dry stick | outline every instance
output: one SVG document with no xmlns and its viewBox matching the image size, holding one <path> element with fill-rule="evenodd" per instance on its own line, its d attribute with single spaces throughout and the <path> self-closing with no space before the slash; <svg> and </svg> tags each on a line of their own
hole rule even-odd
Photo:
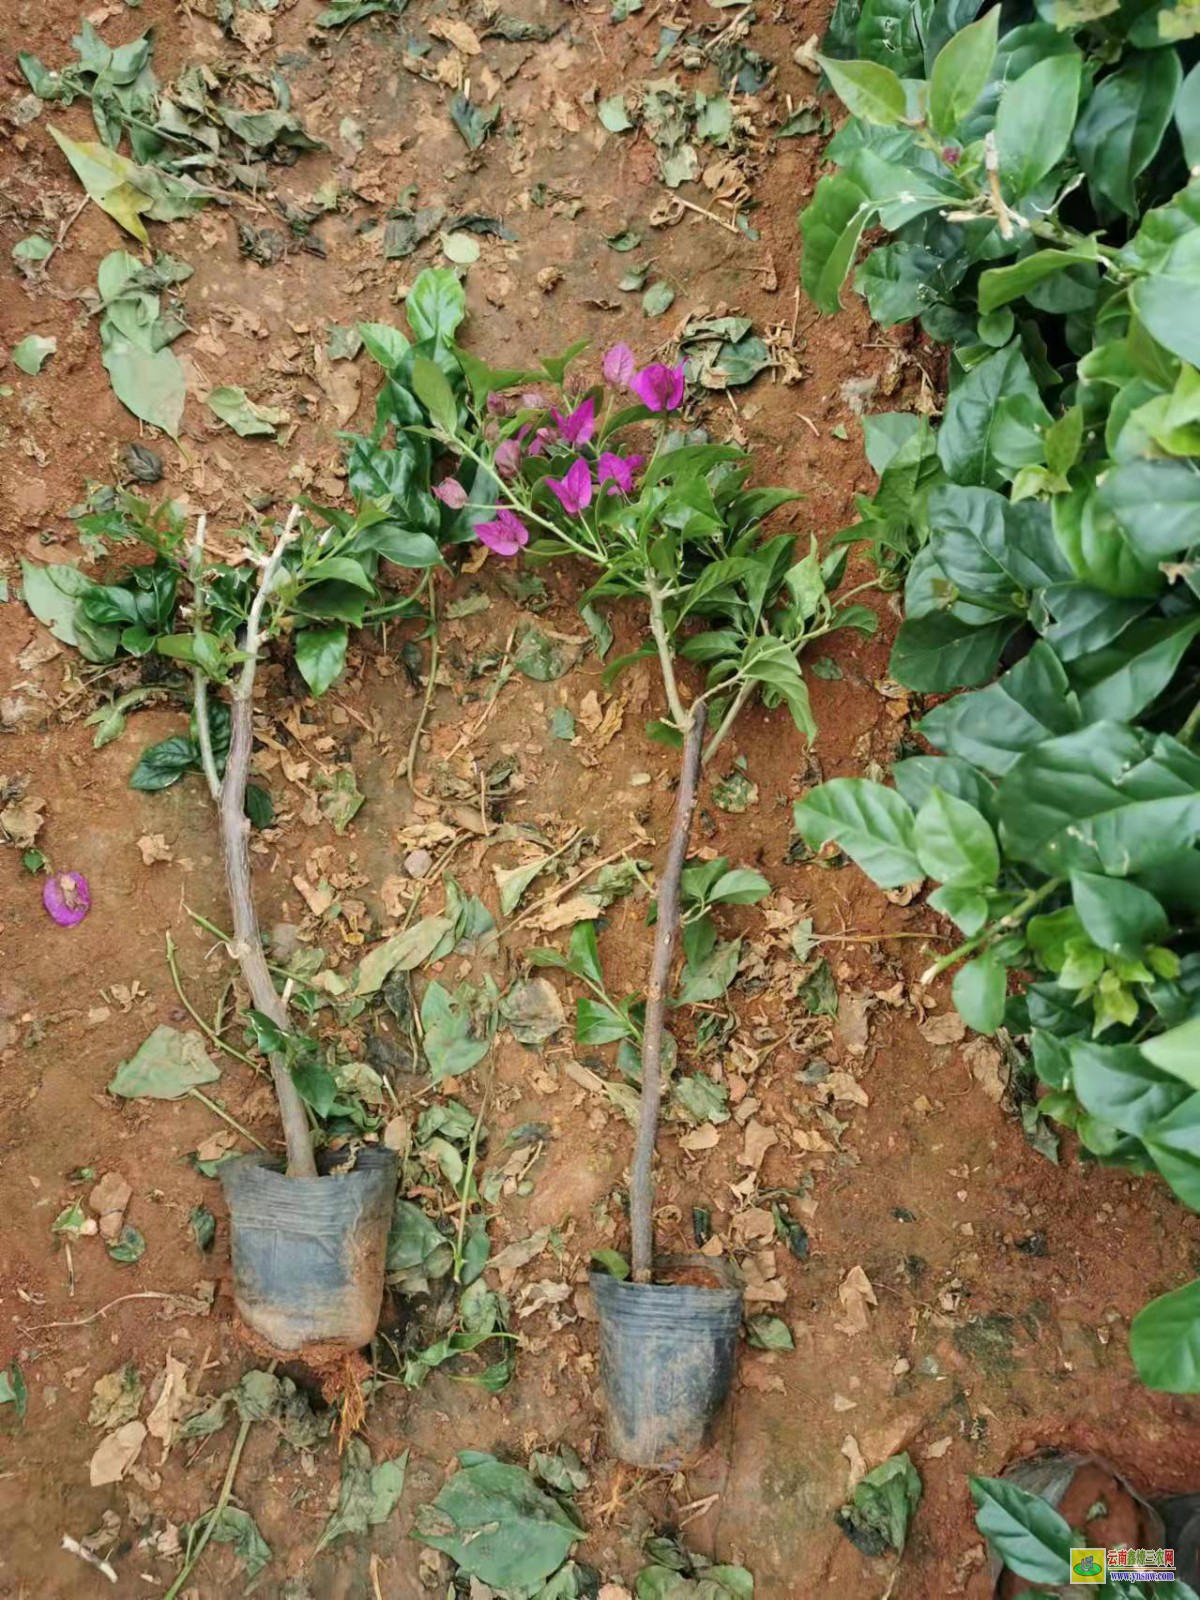
<svg viewBox="0 0 1200 1600">
<path fill-rule="evenodd" d="M 697 799 L 707 708 L 703 701 L 694 704 L 684 746 L 675 811 L 663 871 L 658 884 L 656 930 L 647 996 L 642 1049 L 642 1083 L 636 1143 L 630 1182 L 630 1207 L 632 1230 L 632 1281 L 643 1284 L 651 1281 L 653 1258 L 653 1163 L 661 1097 L 661 1058 L 668 983 L 679 918 L 679 888 Z"/>
<path fill-rule="evenodd" d="M 233 950 L 254 1004 L 282 1033 L 290 1030 L 285 1006 L 275 989 L 264 954 L 252 893 L 248 845 L 250 825 L 245 813 L 245 796 L 253 744 L 253 691 L 264 609 L 287 549 L 295 537 L 300 508 L 294 505 L 275 547 L 263 570 L 247 623 L 244 647 L 246 660 L 231 693 L 231 741 L 220 796 L 220 828 L 233 926 Z M 312 1140 L 302 1100 L 296 1088 L 287 1059 L 282 1053 L 271 1053 L 269 1060 L 286 1143 L 288 1176 L 317 1177 Z"/>
</svg>

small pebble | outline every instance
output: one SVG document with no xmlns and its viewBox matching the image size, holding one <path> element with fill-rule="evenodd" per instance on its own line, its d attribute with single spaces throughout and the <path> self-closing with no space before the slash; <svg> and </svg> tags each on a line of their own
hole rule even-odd
<svg viewBox="0 0 1200 1600">
<path fill-rule="evenodd" d="M 423 878 L 429 871 L 434 863 L 431 853 L 423 847 L 410 852 L 404 859 L 403 864 L 404 870 L 409 877 L 416 879 Z"/>
</svg>

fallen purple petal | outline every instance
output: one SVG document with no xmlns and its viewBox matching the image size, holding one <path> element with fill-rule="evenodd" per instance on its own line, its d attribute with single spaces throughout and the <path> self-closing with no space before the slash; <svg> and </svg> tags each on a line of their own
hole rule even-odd
<svg viewBox="0 0 1200 1600">
<path fill-rule="evenodd" d="M 60 926 L 76 926 L 84 920 L 90 908 L 90 892 L 86 879 L 80 873 L 62 873 L 53 875 L 46 880 L 43 890 L 43 904 L 50 917 Z"/>
</svg>

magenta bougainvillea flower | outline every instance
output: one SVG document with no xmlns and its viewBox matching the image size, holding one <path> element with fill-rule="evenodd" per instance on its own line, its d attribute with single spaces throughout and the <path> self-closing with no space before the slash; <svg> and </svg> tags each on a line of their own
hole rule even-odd
<svg viewBox="0 0 1200 1600">
<path fill-rule="evenodd" d="M 565 417 L 556 409 L 551 413 L 561 437 L 565 442 L 577 446 L 587 444 L 591 439 L 595 430 L 595 412 L 594 401 L 590 396 Z"/>
<path fill-rule="evenodd" d="M 581 457 L 574 461 L 562 479 L 546 478 L 547 487 L 554 493 L 569 515 L 579 515 L 591 502 L 593 490 L 591 470 L 587 461 Z"/>
<path fill-rule="evenodd" d="M 624 457 L 610 452 L 601 452 L 598 461 L 598 475 L 600 483 L 610 485 L 607 490 L 609 495 L 619 492 L 623 494 L 631 494 L 634 486 L 634 473 L 644 462 L 644 456 L 634 454 Z"/>
<path fill-rule="evenodd" d="M 636 364 L 634 353 L 628 344 L 621 342 L 607 351 L 602 361 L 602 373 L 605 380 L 612 385 L 620 387 L 628 387 L 634 375 Z"/>
<path fill-rule="evenodd" d="M 60 926 L 76 926 L 84 920 L 90 908 L 90 892 L 86 879 L 79 873 L 68 872 L 51 875 L 46 881 L 43 890 L 43 904 L 50 917 Z"/>
<path fill-rule="evenodd" d="M 529 541 L 530 536 L 527 527 L 515 513 L 506 507 L 500 507 L 493 520 L 476 524 L 474 530 L 478 538 L 495 554 L 505 557 L 515 556 Z"/>
<path fill-rule="evenodd" d="M 539 427 L 527 447 L 527 453 L 531 456 L 539 456 L 559 441 L 553 429 L 546 427 Z M 523 442 L 530 431 L 532 424 L 528 424 L 519 430 L 517 436 L 518 442 Z"/>
<path fill-rule="evenodd" d="M 682 403 L 685 389 L 685 363 L 672 368 L 660 363 L 652 363 L 633 376 L 629 385 L 650 411 L 658 413 L 675 410 Z"/>
<path fill-rule="evenodd" d="M 500 478 L 507 481 L 515 477 L 520 467 L 521 448 L 517 438 L 511 438 L 502 441 L 496 448 L 494 455 L 494 466 Z"/>
<path fill-rule="evenodd" d="M 456 478 L 447 478 L 432 489 L 432 494 L 444 504 L 455 510 L 462 509 L 468 502 L 468 493 Z"/>
</svg>

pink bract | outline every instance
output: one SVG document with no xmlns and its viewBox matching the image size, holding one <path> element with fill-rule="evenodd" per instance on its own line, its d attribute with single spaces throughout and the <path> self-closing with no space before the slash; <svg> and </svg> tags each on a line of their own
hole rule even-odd
<svg viewBox="0 0 1200 1600">
<path fill-rule="evenodd" d="M 456 478 L 447 478 L 433 488 L 433 495 L 443 503 L 453 509 L 462 509 L 468 502 L 468 495 L 466 490 Z"/>
<path fill-rule="evenodd" d="M 565 417 L 557 410 L 552 410 L 552 416 L 563 441 L 577 446 L 587 444 L 591 439 L 595 430 L 595 412 L 594 401 L 590 396 Z"/>
<path fill-rule="evenodd" d="M 476 524 L 474 531 L 479 539 L 494 553 L 503 557 L 515 556 L 529 541 L 530 536 L 527 528 L 518 516 L 506 507 L 498 508 L 494 520 Z"/>
<path fill-rule="evenodd" d="M 494 466 L 501 479 L 509 480 L 515 476 L 519 470 L 521 457 L 521 448 L 517 439 L 511 438 L 503 441 L 497 446 L 494 455 Z"/>
<path fill-rule="evenodd" d="M 578 515 L 591 503 L 593 488 L 591 471 L 587 461 L 581 457 L 574 461 L 562 479 L 546 478 L 547 487 L 554 493 L 569 515 Z"/>
<path fill-rule="evenodd" d="M 661 363 L 653 363 L 634 375 L 629 385 L 650 411 L 658 413 L 677 409 L 682 402 L 685 390 L 685 364 L 681 363 L 672 369 Z"/>
<path fill-rule="evenodd" d="M 624 457 L 612 452 L 601 452 L 598 461 L 598 475 L 600 483 L 609 485 L 607 492 L 611 494 L 619 492 L 627 495 L 633 492 L 634 484 L 634 472 L 644 464 L 644 457 L 634 454 Z"/>
<path fill-rule="evenodd" d="M 76 926 L 84 920 L 90 909 L 90 890 L 83 874 L 68 872 L 53 875 L 46 880 L 43 890 L 43 905 L 50 916 L 58 925 L 66 927 Z"/>
<path fill-rule="evenodd" d="M 602 364 L 602 375 L 608 383 L 621 387 L 628 387 L 634 375 L 636 364 L 634 352 L 627 343 L 622 342 L 614 346 L 606 352 Z"/>
</svg>

